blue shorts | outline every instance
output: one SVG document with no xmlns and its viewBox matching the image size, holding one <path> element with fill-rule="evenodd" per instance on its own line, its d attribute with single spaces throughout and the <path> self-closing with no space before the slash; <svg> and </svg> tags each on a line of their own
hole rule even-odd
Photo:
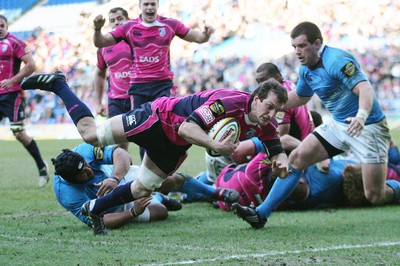
<svg viewBox="0 0 400 266">
<path fill-rule="evenodd" d="M 118 115 L 123 114 L 131 110 L 131 100 L 129 99 L 114 99 L 108 98 L 108 118 L 114 117 L 114 116 Z"/>
<path fill-rule="evenodd" d="M 21 121 L 25 119 L 25 99 L 23 96 L 23 91 L 18 91 L 16 92 L 12 92 L 4 94 L 0 94 L 0 116 L 1 118 L 5 117 L 9 117 L 10 122 L 14 122 Z"/>
<path fill-rule="evenodd" d="M 160 121 L 157 115 L 154 115 L 151 109 L 151 103 L 145 103 L 138 108 L 134 109 L 127 113 L 122 115 L 122 120 L 126 137 L 129 142 L 133 142 L 145 149 L 146 153 L 155 164 L 166 174 L 171 174 L 176 171 L 183 162 L 187 156 L 187 150 L 192 146 L 190 145 L 178 146 L 171 142 L 166 135 L 163 129 Z"/>
<path fill-rule="evenodd" d="M 154 101 L 156 99 L 164 96 L 169 97 L 174 95 L 175 86 L 172 81 L 168 80 L 163 80 L 161 81 L 156 81 L 147 83 L 135 84 L 131 84 L 128 94 L 133 96 L 133 108 L 138 108 L 142 104 L 148 102 Z"/>
</svg>

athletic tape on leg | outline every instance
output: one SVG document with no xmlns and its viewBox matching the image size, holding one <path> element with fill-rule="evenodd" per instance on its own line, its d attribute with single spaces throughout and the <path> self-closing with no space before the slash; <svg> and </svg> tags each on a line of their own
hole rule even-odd
<svg viewBox="0 0 400 266">
<path fill-rule="evenodd" d="M 138 175 L 138 179 L 144 187 L 149 190 L 153 190 L 160 187 L 165 179 L 165 178 L 160 177 L 152 172 L 152 171 L 142 164 L 140 167 Z"/>
<path fill-rule="evenodd" d="M 111 119 L 107 119 L 102 123 L 97 125 L 96 128 L 96 133 L 98 141 L 98 146 L 103 147 L 109 145 L 115 144 L 115 141 L 113 137 L 111 125 Z"/>
</svg>

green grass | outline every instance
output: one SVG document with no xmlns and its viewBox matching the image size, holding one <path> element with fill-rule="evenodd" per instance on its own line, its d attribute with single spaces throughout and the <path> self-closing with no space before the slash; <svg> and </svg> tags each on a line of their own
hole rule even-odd
<svg viewBox="0 0 400 266">
<path fill-rule="evenodd" d="M 273 214 L 263 230 L 254 230 L 231 213 L 226 213 L 212 208 L 206 203 L 186 204 L 181 211 L 172 213 L 166 221 L 144 224 L 133 224 L 121 229 L 111 231 L 111 236 L 105 237 L 93 235 L 91 230 L 61 208 L 56 201 L 52 188 L 52 181 L 44 190 L 37 187 L 37 170 L 32 160 L 17 141 L 0 141 L 0 265 L 183 265 L 187 264 L 202 265 L 302 265 L 306 264 L 327 265 L 397 265 L 400 260 L 400 210 L 398 205 L 372 208 L 344 209 L 298 212 L 277 212 Z M 71 148 L 79 143 L 79 140 L 37 141 L 44 158 L 48 161 L 59 153 L 62 148 Z M 204 168 L 204 150 L 194 146 L 190 151 L 189 157 L 179 170 L 194 175 Z M 131 151 L 135 163 L 139 162 L 137 148 L 131 145 Z M 396 140 L 400 140 L 400 130 L 393 131 Z"/>
</svg>

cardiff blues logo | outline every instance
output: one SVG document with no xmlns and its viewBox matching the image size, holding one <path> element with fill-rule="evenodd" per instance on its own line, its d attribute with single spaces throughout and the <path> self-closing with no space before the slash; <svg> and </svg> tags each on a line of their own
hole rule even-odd
<svg viewBox="0 0 400 266">
<path fill-rule="evenodd" d="M 1 49 L 3 53 L 7 51 L 7 46 L 5 43 L 3 46 L 2 44 L 2 49 Z"/>
<path fill-rule="evenodd" d="M 251 128 L 247 130 L 246 133 L 246 138 L 249 139 L 253 137 L 255 135 L 256 131 L 255 129 Z"/>
<path fill-rule="evenodd" d="M 165 37 L 166 33 L 166 32 L 165 28 L 159 28 L 158 30 L 159 34 L 161 37 Z"/>
</svg>

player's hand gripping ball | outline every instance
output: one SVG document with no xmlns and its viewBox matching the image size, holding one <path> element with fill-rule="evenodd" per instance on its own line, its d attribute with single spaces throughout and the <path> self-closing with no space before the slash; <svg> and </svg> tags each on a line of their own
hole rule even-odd
<svg viewBox="0 0 400 266">
<path fill-rule="evenodd" d="M 219 121 L 213 125 L 213 127 L 209 130 L 208 135 L 213 139 L 218 141 L 219 142 L 223 141 L 232 131 L 236 132 L 232 135 L 232 139 L 235 144 L 239 139 L 240 135 L 240 125 L 235 118 L 231 117 L 227 117 L 229 118 L 224 118 Z M 216 157 L 221 155 L 217 152 L 209 149 L 206 149 L 207 153 L 211 156 Z"/>
</svg>

